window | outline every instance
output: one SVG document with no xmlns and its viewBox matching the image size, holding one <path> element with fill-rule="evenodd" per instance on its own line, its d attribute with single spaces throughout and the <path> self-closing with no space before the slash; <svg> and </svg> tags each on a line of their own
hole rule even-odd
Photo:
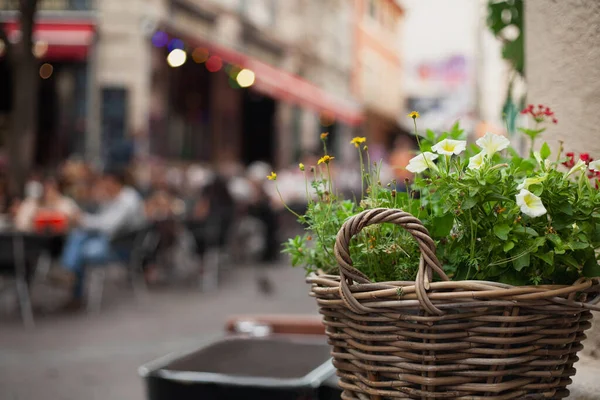
<svg viewBox="0 0 600 400">
<path fill-rule="evenodd" d="M 377 19 L 377 0 L 369 0 L 369 4 L 368 11 L 371 18 L 376 19 Z"/>
</svg>

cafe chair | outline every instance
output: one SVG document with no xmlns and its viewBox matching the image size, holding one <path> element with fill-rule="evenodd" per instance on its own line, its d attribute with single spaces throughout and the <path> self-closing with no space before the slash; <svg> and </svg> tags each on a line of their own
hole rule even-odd
<svg viewBox="0 0 600 400">
<path fill-rule="evenodd" d="M 48 238 L 43 235 L 21 233 L 15 232 L 2 232 L 0 235 L 0 275 L 7 276 L 14 279 L 17 296 L 22 320 L 25 327 L 34 327 L 34 320 L 30 295 L 30 283 L 33 276 L 37 258 L 45 249 L 49 242 Z"/>
<path fill-rule="evenodd" d="M 148 224 L 140 228 L 117 235 L 110 240 L 111 248 L 116 254 L 116 262 L 123 264 L 127 270 L 128 279 L 134 291 L 137 295 L 146 290 L 146 284 L 144 274 L 144 266 L 146 261 L 155 255 L 158 246 L 159 236 L 155 224 Z M 91 265 L 89 274 L 90 278 L 87 295 L 87 310 L 91 313 L 98 313 L 101 307 L 106 277 L 106 265 Z"/>
</svg>

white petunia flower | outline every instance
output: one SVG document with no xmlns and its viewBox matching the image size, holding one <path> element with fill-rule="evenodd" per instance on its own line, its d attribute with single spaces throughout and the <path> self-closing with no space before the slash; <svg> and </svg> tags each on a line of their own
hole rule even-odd
<svg viewBox="0 0 600 400">
<path fill-rule="evenodd" d="M 534 178 L 527 178 L 520 184 L 517 187 L 518 190 L 524 189 L 528 189 L 530 187 L 529 186 L 543 182 L 546 178 L 546 175 Z"/>
<path fill-rule="evenodd" d="M 433 160 L 437 159 L 439 155 L 429 152 L 424 152 L 409 160 L 409 163 L 406 168 L 409 171 L 413 173 L 420 173 L 424 171 L 430 167 L 435 167 Z"/>
<path fill-rule="evenodd" d="M 600 160 L 596 160 L 589 163 L 589 169 L 593 171 L 600 171 Z"/>
<path fill-rule="evenodd" d="M 481 151 L 481 152 L 474 156 L 469 159 L 468 169 L 480 169 L 484 163 L 485 158 L 487 154 L 483 151 Z"/>
<path fill-rule="evenodd" d="M 566 177 L 568 177 L 580 171 L 584 171 L 586 168 L 586 163 L 580 159 L 577 162 L 570 170 L 566 175 Z"/>
<path fill-rule="evenodd" d="M 541 199 L 537 196 L 525 189 L 521 189 L 521 190 L 516 196 L 516 203 L 521 208 L 521 212 L 531 217 L 538 217 L 544 215 L 547 211 L 542 203 Z"/>
<path fill-rule="evenodd" d="M 449 155 L 457 155 L 463 152 L 466 148 L 467 141 L 454 140 L 450 139 L 445 139 L 432 146 L 432 150 L 438 154 Z"/>
<path fill-rule="evenodd" d="M 487 132 L 484 137 L 480 138 L 476 141 L 476 144 L 485 151 L 487 155 L 491 156 L 497 152 L 506 149 L 510 145 L 510 141 L 506 137 Z"/>
</svg>

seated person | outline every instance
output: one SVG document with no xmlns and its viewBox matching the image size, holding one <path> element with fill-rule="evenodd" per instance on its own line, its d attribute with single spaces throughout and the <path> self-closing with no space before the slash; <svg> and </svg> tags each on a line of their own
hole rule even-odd
<svg viewBox="0 0 600 400">
<path fill-rule="evenodd" d="M 49 230 L 53 233 L 66 233 L 74 218 L 79 212 L 79 208 L 73 200 L 63 195 L 60 190 L 58 181 L 52 176 L 47 176 L 42 183 L 35 182 L 29 185 L 29 192 L 27 197 L 20 205 L 17 210 L 15 218 L 15 228 L 20 231 L 26 232 L 41 231 L 45 231 Z"/>
<path fill-rule="evenodd" d="M 99 213 L 93 214 L 82 213 L 76 217 L 75 222 L 77 228 L 71 232 L 67 238 L 62 257 L 62 263 L 65 270 L 59 279 L 73 284 L 73 298 L 67 305 L 68 310 L 81 307 L 81 299 L 83 292 L 84 270 L 87 265 L 95 265 L 104 264 L 119 258 L 110 247 L 110 239 L 119 234 L 134 230 L 142 226 L 145 222 L 143 202 L 138 193 L 132 188 L 125 185 L 125 174 L 116 168 L 105 171 L 99 182 L 99 187 L 102 191 Z"/>
</svg>

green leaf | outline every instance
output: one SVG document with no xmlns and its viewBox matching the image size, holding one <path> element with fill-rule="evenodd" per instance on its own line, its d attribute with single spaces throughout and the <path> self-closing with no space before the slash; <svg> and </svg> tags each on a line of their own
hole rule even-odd
<svg viewBox="0 0 600 400">
<path fill-rule="evenodd" d="M 506 240 L 508 239 L 508 235 L 511 231 L 511 227 L 507 224 L 496 224 L 493 229 L 496 236 L 502 240 Z"/>
<path fill-rule="evenodd" d="M 600 266 L 595 258 L 589 258 L 585 263 L 583 269 L 583 275 L 586 277 L 592 278 L 596 277 L 600 277 Z"/>
<path fill-rule="evenodd" d="M 573 208 L 571 204 L 569 203 L 564 203 L 558 206 L 558 210 L 562 212 L 567 215 L 572 216 L 573 214 Z"/>
<path fill-rule="evenodd" d="M 528 279 L 524 274 L 520 274 L 513 270 L 507 270 L 501 275 L 500 275 L 498 280 L 499 282 L 515 286 L 520 286 L 528 284 Z"/>
<path fill-rule="evenodd" d="M 554 261 L 554 252 L 552 251 L 547 252 L 549 253 L 538 253 L 534 254 L 536 257 L 542 260 L 548 264 L 553 265 Z"/>
<path fill-rule="evenodd" d="M 426 132 L 426 136 L 427 140 L 433 143 L 437 142 L 436 141 L 436 136 L 435 132 L 430 129 L 427 129 Z"/>
<path fill-rule="evenodd" d="M 567 244 L 570 249 L 575 250 L 579 250 L 586 249 L 590 246 L 589 243 L 580 242 L 576 241 L 572 241 Z"/>
<path fill-rule="evenodd" d="M 514 228 L 514 232 L 517 233 L 521 233 L 525 234 L 530 237 L 537 237 L 540 235 L 535 230 L 529 227 L 526 227 L 520 226 L 516 228 Z"/>
<path fill-rule="evenodd" d="M 477 201 L 475 198 L 471 197 L 467 197 L 462 203 L 461 205 L 461 209 L 466 210 L 473 208 L 477 203 Z"/>
<path fill-rule="evenodd" d="M 432 237 L 439 238 L 447 237 L 449 235 L 454 223 L 454 215 L 450 213 L 440 217 L 434 217 L 432 220 L 432 226 L 431 233 Z"/>
<path fill-rule="evenodd" d="M 524 268 L 530 265 L 530 255 L 531 254 L 527 253 L 513 261 L 513 266 L 516 271 L 520 271 Z"/>
<path fill-rule="evenodd" d="M 510 251 L 510 250 L 514 248 L 515 244 L 514 242 L 510 241 L 506 241 L 503 246 L 503 250 L 505 253 Z"/>
<path fill-rule="evenodd" d="M 540 154 L 543 160 L 547 159 L 551 154 L 551 152 L 550 148 L 546 142 L 544 142 L 540 150 Z"/>
</svg>

